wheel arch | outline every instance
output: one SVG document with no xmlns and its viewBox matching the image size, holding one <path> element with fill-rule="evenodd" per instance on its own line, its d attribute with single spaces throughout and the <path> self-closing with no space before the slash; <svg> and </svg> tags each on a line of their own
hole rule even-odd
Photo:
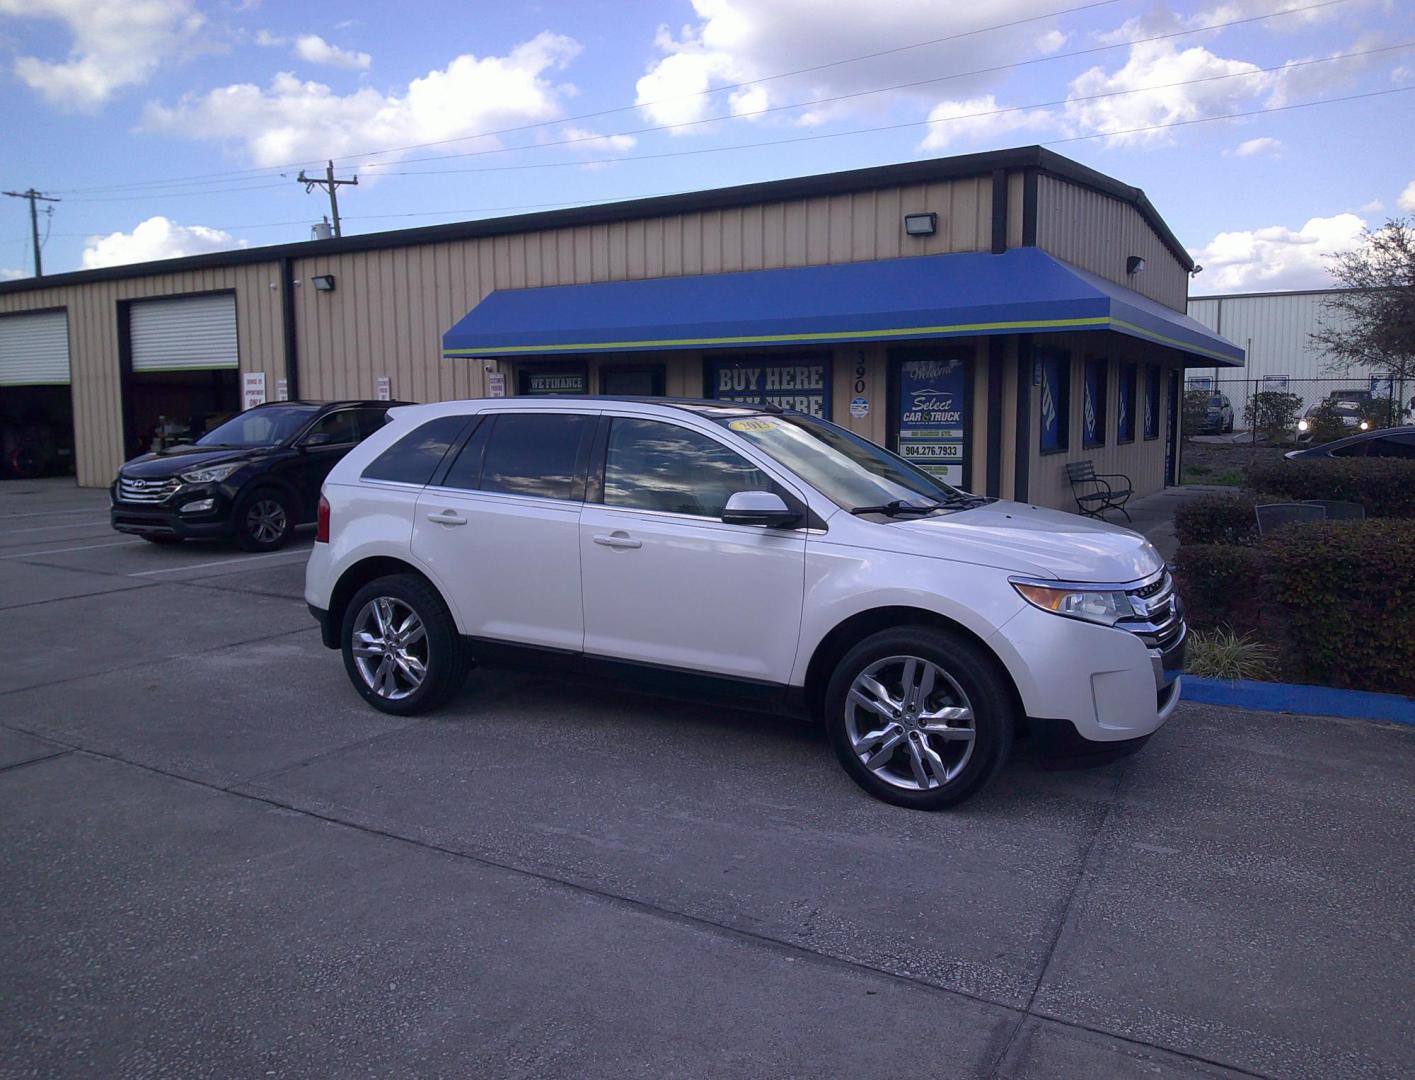
<svg viewBox="0 0 1415 1080">
<path fill-rule="evenodd" d="M 363 586 L 381 577 L 402 574 L 413 576 L 424 582 L 446 603 L 446 597 L 434 582 L 413 564 L 394 556 L 374 555 L 360 560 L 347 567 L 341 574 L 331 592 L 328 613 L 330 626 L 337 638 L 350 600 Z"/>
<path fill-rule="evenodd" d="M 837 664 L 851 648 L 874 633 L 903 626 L 928 626 L 947 631 L 971 642 L 990 658 L 1011 694 L 1019 722 L 1025 714 L 1020 692 L 1010 671 L 996 651 L 974 631 L 957 621 L 932 610 L 906 605 L 889 605 L 864 610 L 850 615 L 827 632 L 817 645 L 807 666 L 804 690 L 807 707 L 813 716 L 821 717 L 826 687 Z"/>
</svg>

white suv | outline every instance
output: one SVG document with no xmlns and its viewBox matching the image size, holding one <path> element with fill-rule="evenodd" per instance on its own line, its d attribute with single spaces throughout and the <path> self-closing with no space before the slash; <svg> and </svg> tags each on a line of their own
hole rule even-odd
<svg viewBox="0 0 1415 1080">
<path fill-rule="evenodd" d="M 432 709 L 457 691 L 471 665 L 546 667 L 558 674 L 604 676 L 673 695 L 820 717 L 843 766 L 865 791 L 898 805 L 931 810 L 965 799 L 995 775 L 1024 724 L 1047 756 L 1103 759 L 1133 750 L 1166 720 L 1178 701 L 1185 628 L 1169 576 L 1155 548 L 1135 533 L 1067 513 L 970 496 L 840 427 L 799 413 L 705 400 L 519 397 L 394 408 L 387 425 L 348 454 L 326 479 L 305 598 L 360 694 L 379 710 L 406 715 Z"/>
</svg>

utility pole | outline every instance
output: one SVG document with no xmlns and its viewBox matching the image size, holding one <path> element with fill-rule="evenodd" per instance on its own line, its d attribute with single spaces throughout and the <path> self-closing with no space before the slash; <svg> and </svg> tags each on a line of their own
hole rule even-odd
<svg viewBox="0 0 1415 1080">
<path fill-rule="evenodd" d="M 327 163 L 326 178 L 308 177 L 302 169 L 296 181 L 304 184 L 307 193 L 311 192 L 316 185 L 328 191 L 330 201 L 333 230 L 336 238 L 342 236 L 337 200 L 337 186 L 349 184 L 357 185 L 358 181 L 357 174 L 351 179 L 336 179 L 334 175 L 334 167 L 331 159 Z"/>
<path fill-rule="evenodd" d="M 41 242 L 39 236 L 37 202 L 42 201 L 56 203 L 61 199 L 44 195 L 31 188 L 24 192 L 3 192 L 7 196 L 27 199 L 29 203 L 32 229 L 32 237 L 35 277 L 43 277 L 41 250 Z M 51 207 L 48 212 L 53 212 Z"/>
</svg>

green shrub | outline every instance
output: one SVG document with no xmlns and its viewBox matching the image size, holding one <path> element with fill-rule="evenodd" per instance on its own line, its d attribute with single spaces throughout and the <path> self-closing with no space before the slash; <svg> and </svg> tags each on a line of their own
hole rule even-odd
<svg viewBox="0 0 1415 1080">
<path fill-rule="evenodd" d="M 1246 469 L 1248 486 L 1254 490 L 1268 492 L 1287 500 L 1319 499 L 1357 502 L 1363 504 L 1369 517 L 1415 518 L 1415 460 L 1392 458 L 1313 458 L 1255 460 Z"/>
<path fill-rule="evenodd" d="M 1265 619 L 1269 632 L 1280 635 L 1285 670 L 1294 681 L 1415 695 L 1415 524 L 1394 519 L 1296 524 L 1264 538 L 1261 549 L 1242 549 L 1263 559 L 1262 589 Z"/>
<path fill-rule="evenodd" d="M 1339 439 L 1353 432 L 1345 424 L 1341 415 L 1337 410 L 1336 400 L 1330 398 L 1321 402 L 1305 416 L 1314 445 Z"/>
<path fill-rule="evenodd" d="M 1255 639 L 1251 632 L 1239 634 L 1227 626 L 1211 631 L 1195 631 L 1188 638 L 1185 665 L 1187 671 L 1197 676 L 1224 679 L 1264 679 L 1273 676 L 1275 653 L 1271 647 Z"/>
<path fill-rule="evenodd" d="M 1283 391 L 1260 391 L 1252 396 L 1244 406 L 1244 423 L 1267 442 L 1278 444 L 1290 442 L 1295 429 L 1302 402 L 1301 396 Z"/>
<path fill-rule="evenodd" d="M 1206 390 L 1186 390 L 1182 400 L 1181 430 L 1184 440 L 1202 432 L 1207 424 L 1207 406 L 1214 392 Z"/>
<path fill-rule="evenodd" d="M 1255 498 L 1245 493 L 1200 496 L 1183 502 L 1175 512 L 1175 530 L 1180 545 L 1212 544 L 1255 544 L 1258 536 L 1254 510 Z"/>
<path fill-rule="evenodd" d="M 1234 544 L 1194 544 L 1180 547 L 1174 561 L 1177 587 L 1186 607 L 1186 620 L 1195 628 L 1210 628 L 1222 625 L 1247 630 L 1258 628 L 1261 616 L 1261 589 L 1265 556 L 1258 548 Z"/>
</svg>

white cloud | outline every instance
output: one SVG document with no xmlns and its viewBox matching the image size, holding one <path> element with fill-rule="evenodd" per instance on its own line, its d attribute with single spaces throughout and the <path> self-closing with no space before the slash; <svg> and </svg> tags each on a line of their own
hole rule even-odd
<svg viewBox="0 0 1415 1080">
<path fill-rule="evenodd" d="M 234 239 L 228 232 L 199 225 L 182 226 L 162 216 L 154 216 L 140 223 L 129 233 L 119 232 L 89 238 L 82 254 L 81 266 L 86 269 L 179 257 L 248 246 L 248 241 Z"/>
<path fill-rule="evenodd" d="M 256 165 L 269 166 L 296 160 L 347 156 L 379 147 L 465 138 L 473 133 L 553 117 L 567 88 L 550 83 L 544 76 L 567 65 L 581 47 L 572 39 L 545 31 L 501 57 L 464 55 L 412 82 L 401 92 L 383 92 L 367 86 L 342 96 L 323 83 L 301 80 L 291 73 L 279 73 L 265 88 L 252 84 L 227 85 L 200 96 L 187 96 L 171 107 L 154 102 L 145 112 L 144 128 L 192 138 L 240 143 Z M 490 138 L 474 143 L 459 143 L 457 150 L 498 145 Z"/>
<path fill-rule="evenodd" d="M 573 140 L 574 149 L 601 152 L 626 152 L 633 149 L 637 144 L 637 139 L 633 135 L 621 134 L 603 135 L 587 129 L 571 126 L 561 129 L 560 137 L 567 140 Z"/>
<path fill-rule="evenodd" d="M 1221 292 L 1331 287 L 1334 283 L 1326 269 L 1329 255 L 1351 250 L 1359 246 L 1365 222 L 1354 213 L 1343 213 L 1330 217 L 1314 217 L 1296 230 L 1281 225 L 1248 230 L 1220 233 L 1201 248 L 1190 250 L 1194 259 L 1206 268 L 1201 279 L 1203 291 Z"/>
<path fill-rule="evenodd" d="M 57 61 L 22 54 L 13 63 L 16 76 L 58 109 L 90 112 L 105 104 L 117 90 L 146 82 L 164 61 L 182 56 L 194 47 L 196 35 L 205 22 L 191 0 L 0 0 L 0 15 L 62 21 L 72 37 L 67 60 Z"/>
<path fill-rule="evenodd" d="M 5 281 L 16 280 L 28 276 L 26 272 L 18 269 L 0 267 L 0 281 Z"/>
<path fill-rule="evenodd" d="M 1058 51 L 1069 41 L 1069 35 L 1057 29 L 1051 29 L 1038 37 L 1035 44 L 1037 52 L 1042 55 L 1049 55 Z"/>
<path fill-rule="evenodd" d="M 1398 205 L 1402 210 L 1411 211 L 1415 211 L 1415 179 L 1404 188 L 1398 198 Z"/>
<path fill-rule="evenodd" d="M 661 55 L 638 81 L 636 101 L 655 124 L 682 125 L 727 112 L 740 115 L 791 102 L 860 91 L 894 83 L 936 78 L 942 74 L 1007 63 L 1057 49 L 1065 39 L 1041 20 L 1001 31 L 990 31 L 854 63 L 835 65 L 842 57 L 894 50 L 902 43 L 938 39 L 977 30 L 981 24 L 1017 21 L 1056 10 L 1051 0 L 993 0 L 984 6 L 947 3 L 920 4 L 915 0 L 871 0 L 866 18 L 857 0 L 691 0 L 697 20 L 676 31 L 661 26 L 654 42 Z M 807 127 L 851 113 L 876 110 L 899 101 L 937 102 L 940 88 L 928 86 L 830 104 L 794 118 Z M 999 81 L 997 76 L 977 76 L 939 84 L 950 99 L 965 100 L 980 96 Z M 820 65 L 833 65 L 801 75 L 727 91 L 727 103 L 706 90 Z"/>
<path fill-rule="evenodd" d="M 301 58 L 311 63 L 322 64 L 359 70 L 367 70 L 371 64 L 371 57 L 369 53 L 349 50 L 330 44 L 317 34 L 305 34 L 295 40 L 295 53 Z"/>
<path fill-rule="evenodd" d="M 1237 157 L 1248 157 L 1268 155 L 1274 155 L 1283 147 L 1281 141 L 1272 137 L 1255 137 L 1242 142 L 1232 149 L 1224 152 L 1225 154 Z"/>
<path fill-rule="evenodd" d="M 1379 213 L 1385 210 L 1385 206 L 1381 199 L 1374 199 L 1357 208 L 1359 213 Z"/>
<path fill-rule="evenodd" d="M 962 101 L 944 101 L 935 106 L 928 115 L 930 126 L 927 134 L 920 145 L 921 149 L 940 150 L 955 142 L 982 141 L 997 141 L 1010 132 L 1050 127 L 1055 121 L 1043 111 L 1018 110 L 998 112 L 1000 107 L 994 96 L 990 95 Z"/>
</svg>

